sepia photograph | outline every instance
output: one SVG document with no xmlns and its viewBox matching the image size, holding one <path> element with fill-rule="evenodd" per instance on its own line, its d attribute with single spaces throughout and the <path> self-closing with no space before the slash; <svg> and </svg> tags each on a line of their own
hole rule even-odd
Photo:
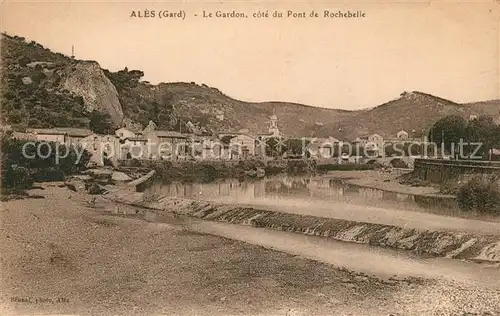
<svg viewBox="0 0 500 316">
<path fill-rule="evenodd" d="M 0 315 L 305 316 L 500 316 L 500 4 L 499 0 L 455 1 L 386 0 L 348 1 L 119 1 L 27 1 L 0 0 L 0 158 Z"/>
</svg>

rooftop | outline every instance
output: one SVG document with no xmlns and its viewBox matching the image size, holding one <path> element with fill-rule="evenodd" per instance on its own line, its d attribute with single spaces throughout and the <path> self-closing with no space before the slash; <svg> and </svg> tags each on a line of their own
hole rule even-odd
<svg viewBox="0 0 500 316">
<path fill-rule="evenodd" d="M 138 136 L 139 137 L 132 137 L 124 138 L 130 141 L 140 141 L 147 142 L 148 140 L 147 138 Z"/>
<path fill-rule="evenodd" d="M 158 137 L 162 137 L 177 138 L 185 138 L 187 137 L 178 132 L 173 131 L 169 131 L 157 130 L 155 132 Z"/>
<path fill-rule="evenodd" d="M 45 128 L 47 129 L 39 128 L 31 128 L 26 130 L 27 133 L 41 134 L 52 135 L 65 135 L 79 137 L 86 137 L 95 133 L 88 129 L 79 128 L 61 127 L 57 127 L 55 128 Z"/>
</svg>

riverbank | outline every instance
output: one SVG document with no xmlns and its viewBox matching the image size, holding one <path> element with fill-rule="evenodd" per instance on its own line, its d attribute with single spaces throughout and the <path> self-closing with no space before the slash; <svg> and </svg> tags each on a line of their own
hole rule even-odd
<svg viewBox="0 0 500 316">
<path fill-rule="evenodd" d="M 45 198 L 2 202 L 0 245 L 2 263 L 1 313 L 5 315 L 41 314 L 116 315 L 202 315 L 381 315 L 498 315 L 500 300 L 497 290 L 424 279 L 383 280 L 303 258 L 232 240 L 194 232 L 186 228 L 169 214 L 163 214 L 160 222 L 150 222 L 136 218 L 119 216 L 124 213 L 134 214 L 141 211 L 127 205 L 117 204 L 79 192 L 75 192 L 54 183 L 29 192 Z"/>
<path fill-rule="evenodd" d="M 2 255 L 2 315 L 15 315 L 36 313 L 94 315 L 146 315 L 150 314 L 179 315 L 203 314 L 208 315 L 286 315 L 288 310 L 307 311 L 304 315 L 323 315 L 333 308 L 353 312 L 373 311 L 375 315 L 382 315 L 381 308 L 374 308 L 375 303 L 395 294 L 399 286 L 404 287 L 406 283 L 386 284 L 375 279 L 336 269 L 313 261 L 218 237 L 196 233 L 171 224 L 146 222 L 141 220 L 109 216 L 114 210 L 114 204 L 100 204 L 93 208 L 89 197 L 64 188 L 47 187 L 36 191 L 45 199 L 10 201 L 2 204 L 2 221 L 0 246 Z"/>
<path fill-rule="evenodd" d="M 326 174 L 326 176 L 345 181 L 345 183 L 364 187 L 371 188 L 403 194 L 418 195 L 439 196 L 448 197 L 448 195 L 440 194 L 440 190 L 438 186 L 411 186 L 400 182 L 399 178 L 409 172 L 407 171 L 394 170 L 390 172 L 385 172 L 374 170 L 366 170 L 364 171 L 331 171 Z"/>
<path fill-rule="evenodd" d="M 391 213 L 403 217 L 403 221 L 395 226 L 391 214 L 385 210 L 372 210 L 365 214 L 355 214 L 350 205 L 337 205 L 338 209 L 344 213 L 329 214 L 325 212 L 312 212 L 308 208 L 297 209 L 290 205 L 286 205 L 284 209 L 277 210 L 272 208 L 264 207 L 182 199 L 160 196 L 151 196 L 141 193 L 131 194 L 117 190 L 105 196 L 105 198 L 121 203 L 143 207 L 163 212 L 172 212 L 176 214 L 182 214 L 206 220 L 228 222 L 236 224 L 256 226 L 320 236 L 328 237 L 339 240 L 413 251 L 427 255 L 478 261 L 500 262 L 500 222 L 486 222 L 427 214 L 401 211 Z M 417 216 L 412 219 L 404 220 L 404 216 L 410 215 Z M 342 218 L 342 214 L 349 217 Z"/>
</svg>

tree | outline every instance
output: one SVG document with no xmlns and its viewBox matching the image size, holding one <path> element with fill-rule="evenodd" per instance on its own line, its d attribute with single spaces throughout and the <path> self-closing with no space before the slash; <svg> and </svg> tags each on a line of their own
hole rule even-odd
<svg viewBox="0 0 500 316">
<path fill-rule="evenodd" d="M 477 143 L 481 143 L 482 154 L 484 159 L 488 159 L 491 158 L 491 150 L 496 146 L 500 146 L 500 127 L 496 125 L 496 124 L 491 116 L 481 116 L 477 118 L 470 121 L 466 129 L 466 133 L 468 141 Z"/>
<path fill-rule="evenodd" d="M 93 111 L 90 116 L 90 120 L 89 125 L 90 129 L 96 133 L 101 134 L 112 134 L 116 128 L 116 127 L 111 119 L 111 117 L 108 113 L 104 113 L 99 111 Z"/>
<path fill-rule="evenodd" d="M 278 157 L 282 155 L 283 153 L 287 151 L 287 148 L 285 143 L 282 138 L 274 137 L 270 137 L 272 138 L 268 138 L 265 142 L 266 146 L 265 153 L 266 151 L 266 156 L 273 157 Z"/>
<path fill-rule="evenodd" d="M 443 144 L 443 149 L 447 151 L 447 152 L 451 152 L 452 147 L 458 150 L 457 146 L 461 141 L 465 139 L 467 135 L 466 131 L 467 127 L 467 123 L 465 119 L 459 116 L 455 115 L 451 115 L 443 118 L 436 122 L 429 132 L 429 140 L 439 145 Z"/>
<path fill-rule="evenodd" d="M 310 143 L 310 141 L 309 140 L 295 139 L 287 139 L 285 143 L 285 149 L 292 155 L 306 155 L 310 152 L 306 149 Z"/>
</svg>

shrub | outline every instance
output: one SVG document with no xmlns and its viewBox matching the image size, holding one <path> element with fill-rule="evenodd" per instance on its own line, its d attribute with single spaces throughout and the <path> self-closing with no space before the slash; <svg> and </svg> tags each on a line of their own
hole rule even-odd
<svg viewBox="0 0 500 316">
<path fill-rule="evenodd" d="M 34 146 L 28 146 L 26 154 L 34 158 L 29 158 L 23 155 L 23 147 L 28 141 L 15 139 L 3 135 L 1 139 L 1 151 L 2 189 L 9 189 L 20 190 L 29 188 L 34 181 L 51 181 L 64 179 L 64 175 L 72 174 L 79 171 L 86 165 L 90 158 L 90 154 L 85 150 L 78 162 L 77 158 L 78 156 L 75 148 L 67 149 L 70 151 L 65 158 L 60 157 L 59 161 L 56 160 L 56 143 L 49 143 L 51 153 L 47 158 L 43 158 L 38 155 L 35 148 L 41 143 L 35 141 Z M 49 147 L 44 145 L 40 147 L 40 152 L 42 156 L 48 153 Z M 61 146 L 60 153 L 62 156 L 66 155 Z"/>
<path fill-rule="evenodd" d="M 202 165 L 201 175 L 200 177 L 200 181 L 205 182 L 209 182 L 213 181 L 218 177 L 218 173 L 217 169 L 214 166 L 206 164 L 204 165 Z"/>
<path fill-rule="evenodd" d="M 27 189 L 31 187 L 34 181 L 33 177 L 30 173 L 28 169 L 23 167 L 18 167 L 14 165 L 10 165 L 2 169 L 2 194 L 7 193 L 11 191 L 21 191 Z"/>
<path fill-rule="evenodd" d="M 395 158 L 390 161 L 390 165 L 395 168 L 403 168 L 407 169 L 409 167 L 407 163 L 403 160 L 399 158 Z"/>
<path fill-rule="evenodd" d="M 459 188 L 457 196 L 457 201 L 460 208 L 464 211 L 475 211 L 487 214 L 500 215 L 500 188 L 497 181 L 493 179 L 485 180 L 479 178 L 475 178 L 470 181 Z"/>
</svg>

